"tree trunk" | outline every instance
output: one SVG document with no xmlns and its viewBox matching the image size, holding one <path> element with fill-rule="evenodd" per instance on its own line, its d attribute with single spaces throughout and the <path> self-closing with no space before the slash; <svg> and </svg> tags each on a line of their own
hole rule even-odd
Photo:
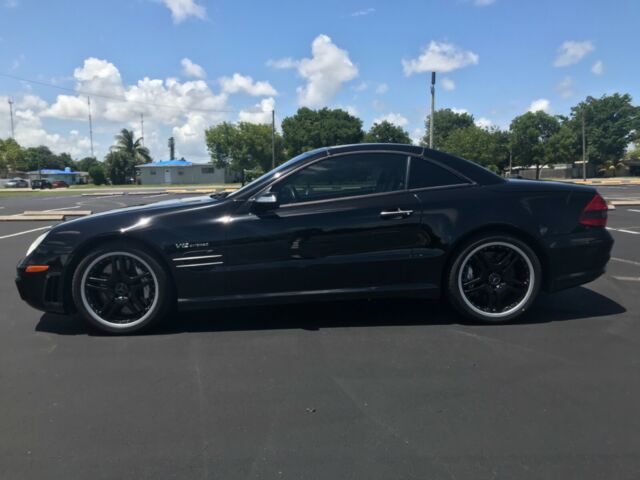
<svg viewBox="0 0 640 480">
<path fill-rule="evenodd" d="M 540 176 L 540 164 L 538 163 L 536 163 L 536 180 L 539 180 Z"/>
</svg>

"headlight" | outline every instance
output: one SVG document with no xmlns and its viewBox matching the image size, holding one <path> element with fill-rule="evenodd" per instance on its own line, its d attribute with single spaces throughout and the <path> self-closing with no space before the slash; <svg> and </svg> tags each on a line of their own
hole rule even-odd
<svg viewBox="0 0 640 480">
<path fill-rule="evenodd" d="M 29 247 L 26 254 L 27 257 L 39 246 L 48 234 L 49 233 L 48 231 L 36 238 L 35 240 Z"/>
</svg>

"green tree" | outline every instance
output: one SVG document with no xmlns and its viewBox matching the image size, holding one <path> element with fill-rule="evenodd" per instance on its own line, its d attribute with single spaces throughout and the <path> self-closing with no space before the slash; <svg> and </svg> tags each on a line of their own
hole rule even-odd
<svg viewBox="0 0 640 480">
<path fill-rule="evenodd" d="M 152 161 L 149 151 L 142 143 L 142 138 L 135 139 L 133 131 L 126 129 L 122 129 L 119 134 L 115 136 L 116 143 L 111 149 L 115 151 L 125 153 L 130 156 L 134 163 L 137 164 L 147 163 Z"/>
<path fill-rule="evenodd" d="M 529 112 L 517 117 L 512 121 L 510 126 L 511 136 L 511 146 L 513 153 L 514 165 L 528 166 L 535 165 L 536 169 L 536 177 L 538 180 L 541 166 L 554 162 L 554 155 L 550 145 L 550 139 L 560 131 L 560 124 L 559 119 L 541 111 Z"/>
<path fill-rule="evenodd" d="M 353 116 L 341 109 L 331 109 L 325 108 L 318 110 L 314 110 L 304 107 L 298 110 L 296 114 L 283 120 L 282 127 L 285 148 L 287 156 L 291 157 L 312 149 L 336 145 L 360 143 L 363 139 L 362 122 L 359 118 Z"/>
<path fill-rule="evenodd" d="M 364 137 L 364 141 L 368 143 L 387 143 L 410 144 L 412 143 L 411 139 L 406 131 L 400 127 L 393 124 L 385 120 L 379 123 L 374 123 L 370 130 Z"/>
<path fill-rule="evenodd" d="M 98 165 L 100 165 L 100 162 L 94 157 L 84 157 L 84 158 L 76 162 L 75 167 L 78 171 L 84 171 L 89 172 L 93 166 Z"/>
<path fill-rule="evenodd" d="M 481 128 L 475 125 L 471 125 L 463 128 L 453 130 L 439 147 L 440 150 L 474 161 L 496 172 L 502 171 L 508 165 L 509 159 L 509 134 L 496 128 L 490 129 Z"/>
<path fill-rule="evenodd" d="M 270 125 L 241 122 L 237 124 L 225 122 L 209 128 L 205 132 L 207 147 L 214 165 L 220 168 L 228 166 L 232 170 L 243 172 L 247 170 L 254 170 L 258 173 L 270 170 L 272 166 L 272 130 Z M 283 143 L 282 136 L 276 133 L 275 137 L 276 165 L 283 162 Z"/>
<path fill-rule="evenodd" d="M 11 174 L 12 172 L 25 170 L 25 164 L 24 151 L 20 145 L 12 138 L 8 138 L 4 140 L 0 139 L 0 174 L 5 175 Z"/>
<path fill-rule="evenodd" d="M 135 168 L 136 163 L 128 153 L 124 151 L 113 150 L 106 155 L 104 163 L 104 168 L 106 175 L 114 185 L 126 184 L 128 179 L 135 178 L 136 173 Z"/>
<path fill-rule="evenodd" d="M 439 149 L 444 145 L 447 139 L 454 131 L 474 126 L 474 120 L 473 116 L 465 112 L 459 113 L 449 109 L 436 110 L 434 114 L 434 148 Z M 429 142 L 429 118 L 427 118 L 425 123 L 426 129 L 426 133 L 422 140 L 422 146 L 428 146 Z"/>
<path fill-rule="evenodd" d="M 570 123 L 581 153 L 581 135 L 583 115 L 584 115 L 588 161 L 598 167 L 606 164 L 615 165 L 622 159 L 629 143 L 640 138 L 640 108 L 632 105 L 632 99 L 630 95 L 616 93 L 610 96 L 605 95 L 598 99 L 590 97 L 572 108 L 571 113 Z"/>
<path fill-rule="evenodd" d="M 105 170 L 103 165 L 99 163 L 90 166 L 88 170 L 89 175 L 93 184 L 98 185 L 102 185 L 107 183 L 107 179 L 105 174 Z"/>
<path fill-rule="evenodd" d="M 37 147 L 31 147 L 24 150 L 24 168 L 29 171 L 33 171 L 41 169 L 61 168 L 61 165 L 56 157 L 48 147 L 42 145 Z"/>
</svg>

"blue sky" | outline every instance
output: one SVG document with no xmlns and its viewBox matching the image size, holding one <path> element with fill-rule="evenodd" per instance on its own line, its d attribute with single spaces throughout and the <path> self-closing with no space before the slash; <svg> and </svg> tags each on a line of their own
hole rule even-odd
<svg viewBox="0 0 640 480">
<path fill-rule="evenodd" d="M 146 143 L 156 159 L 165 158 L 167 137 L 176 136 L 178 154 L 199 161 L 207 160 L 202 133 L 205 127 L 223 120 L 267 121 L 274 107 L 279 121 L 302 105 L 341 107 L 359 114 L 367 128 L 377 119 L 386 118 L 402 126 L 415 137 L 420 136 L 428 106 L 427 69 L 440 70 L 436 106 L 470 111 L 481 124 L 506 127 L 513 117 L 533 108 L 566 115 L 570 107 L 588 95 L 599 96 L 617 91 L 630 93 L 636 102 L 640 95 L 637 26 L 640 15 L 640 2 L 636 0 L 437 0 L 423 1 L 325 0 L 321 2 L 281 0 L 274 2 L 238 0 L 57 0 L 0 0 L 0 73 L 56 85 L 69 91 L 0 77 L 0 138 L 10 134 L 7 96 L 15 101 L 16 137 L 23 145 L 47 144 L 55 151 L 70 151 L 75 157 L 89 154 L 86 93 L 92 94 L 96 155 L 102 159 L 119 128 L 130 127 L 140 133 L 140 113 L 144 114 Z"/>
</svg>

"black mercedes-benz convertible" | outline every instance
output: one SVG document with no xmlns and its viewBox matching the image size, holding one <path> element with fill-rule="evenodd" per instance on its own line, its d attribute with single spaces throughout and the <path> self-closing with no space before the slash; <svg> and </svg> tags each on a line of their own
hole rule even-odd
<svg viewBox="0 0 640 480">
<path fill-rule="evenodd" d="M 555 291 L 592 281 L 603 273 L 614 241 L 606 229 L 607 205 L 593 188 L 552 182 L 506 180 L 469 161 L 421 147 L 386 144 L 363 144 L 314 150 L 298 156 L 233 193 L 178 200 L 110 211 L 57 225 L 34 242 L 18 266 L 16 281 L 21 297 L 35 308 L 49 312 L 77 313 L 96 328 L 113 333 L 128 333 L 147 328 L 169 315 L 172 310 L 259 303 L 386 297 L 446 297 L 461 314 L 481 322 L 508 322 L 530 308 L 540 290 Z"/>
</svg>

